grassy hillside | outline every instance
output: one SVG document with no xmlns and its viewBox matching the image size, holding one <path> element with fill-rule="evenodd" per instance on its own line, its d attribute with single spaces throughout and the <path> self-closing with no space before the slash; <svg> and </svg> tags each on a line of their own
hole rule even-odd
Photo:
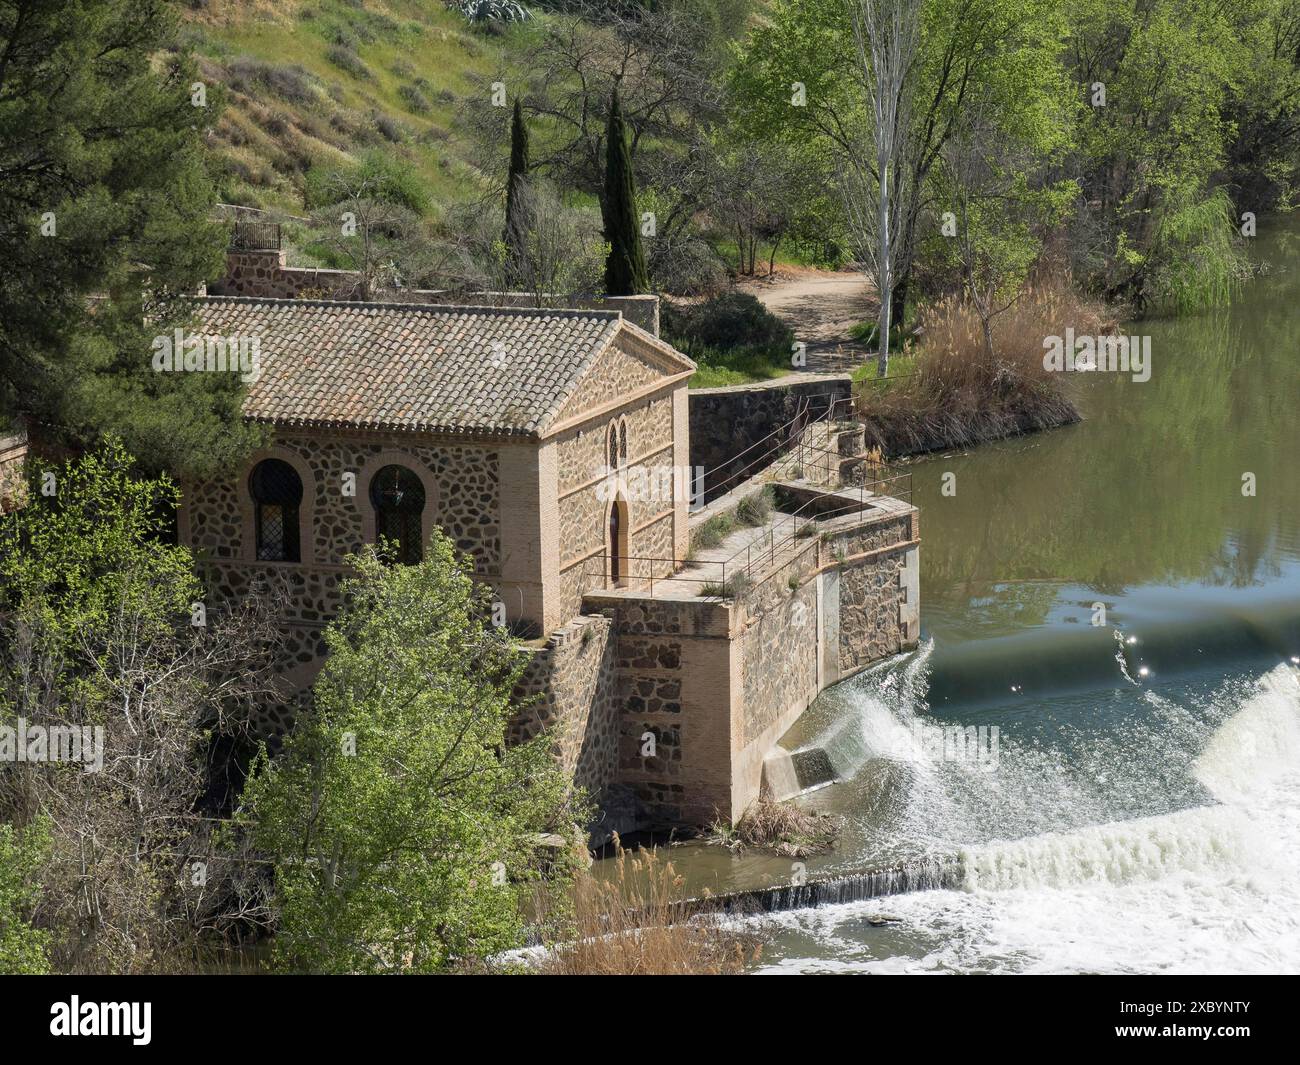
<svg viewBox="0 0 1300 1065">
<path fill-rule="evenodd" d="M 466 93 L 478 90 L 472 79 L 499 71 L 504 51 L 532 31 L 526 26 L 480 30 L 436 0 L 193 0 L 185 13 L 184 38 L 197 55 L 204 78 L 225 87 L 228 103 L 215 132 L 213 146 L 224 173 L 220 195 L 229 202 L 302 214 L 305 173 L 313 166 L 338 164 L 376 145 L 401 154 L 413 163 L 435 205 L 462 199 L 480 187 L 482 177 L 470 158 L 470 148 L 452 127 Z"/>
</svg>

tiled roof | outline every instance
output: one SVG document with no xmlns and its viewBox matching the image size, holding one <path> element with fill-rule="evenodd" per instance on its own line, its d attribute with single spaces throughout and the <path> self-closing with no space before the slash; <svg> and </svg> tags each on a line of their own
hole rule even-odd
<svg viewBox="0 0 1300 1065">
<path fill-rule="evenodd" d="M 492 308 L 204 296 L 195 302 L 206 335 L 259 339 L 261 375 L 249 385 L 243 413 L 251 419 L 285 425 L 357 427 L 491 435 L 537 435 L 560 408 L 587 368 L 621 328 L 617 311 Z"/>
</svg>

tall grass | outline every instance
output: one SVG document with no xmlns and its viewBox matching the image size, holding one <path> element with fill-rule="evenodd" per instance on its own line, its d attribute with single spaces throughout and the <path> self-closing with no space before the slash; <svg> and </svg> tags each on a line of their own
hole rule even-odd
<svg viewBox="0 0 1300 1065">
<path fill-rule="evenodd" d="M 534 969 L 548 975 L 737 975 L 760 956 L 761 940 L 727 919 L 706 901 L 686 900 L 683 879 L 655 850 L 630 854 L 618 846 L 611 877 L 601 878 L 584 872 L 576 881 L 572 897 L 572 938 L 550 949 Z"/>
<path fill-rule="evenodd" d="M 980 318 L 970 304 L 954 296 L 941 301 L 926 312 L 911 377 L 880 388 L 867 377 L 856 386 L 857 407 L 867 424 L 867 442 L 892 455 L 909 454 L 978 443 L 1075 422 L 1080 415 L 1067 393 L 1066 375 L 1043 368 L 1044 338 L 1073 329 L 1077 335 L 1100 335 L 1113 330 L 1103 306 L 1079 296 L 1065 278 L 1048 278 L 1031 284 L 1019 300 L 992 321 L 994 355 L 986 351 Z"/>
</svg>

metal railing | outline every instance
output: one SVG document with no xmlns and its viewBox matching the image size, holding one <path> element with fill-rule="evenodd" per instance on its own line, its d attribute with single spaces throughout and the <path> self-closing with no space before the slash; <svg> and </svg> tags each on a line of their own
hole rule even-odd
<svg viewBox="0 0 1300 1065">
<path fill-rule="evenodd" d="M 876 508 L 872 501 L 883 495 L 910 503 L 912 492 L 911 473 L 862 455 L 863 462 L 870 462 L 877 472 L 886 471 L 885 476 L 830 490 L 806 500 L 802 505 L 770 522 L 763 533 L 723 560 L 683 559 L 647 556 L 618 556 L 620 571 L 626 573 L 614 587 L 624 587 L 628 583 L 648 583 L 648 595 L 653 596 L 655 582 L 674 581 L 731 589 L 738 574 L 752 582 L 757 574 L 776 569 L 779 556 L 788 551 L 792 560 L 808 547 L 820 542 L 823 523 Z M 585 561 L 580 576 L 583 594 L 609 587 L 609 552 L 603 551 Z M 803 443 L 804 450 L 818 452 L 837 463 L 859 457 Z M 601 567 L 593 588 L 591 565 L 598 562 Z M 830 493 L 839 496 L 844 505 L 838 506 Z M 667 572 L 656 576 L 655 568 L 667 568 Z"/>
<path fill-rule="evenodd" d="M 701 480 L 703 493 L 715 499 L 729 491 L 730 487 L 743 483 L 796 447 L 810 428 L 815 425 L 828 424 L 853 413 L 853 396 L 829 396 L 826 410 L 811 421 L 806 420 L 812 397 L 800 397 L 800 406 L 792 418 L 778 426 L 766 435 L 730 457 L 723 463 L 704 471 Z M 770 442 L 769 446 L 747 459 L 743 466 L 729 474 L 715 484 L 709 485 L 710 476 L 730 467 L 762 445 Z"/>
<path fill-rule="evenodd" d="M 279 223 L 247 220 L 236 220 L 233 226 L 229 246 L 231 250 L 240 251 L 263 250 L 281 250 L 281 228 Z"/>
<path fill-rule="evenodd" d="M 889 469 L 889 476 L 827 490 L 827 494 L 815 496 L 769 525 L 764 536 L 748 544 L 728 560 L 733 565 L 743 552 L 745 556 L 744 574 L 752 579 L 755 567 L 761 570 L 775 568 L 778 550 L 807 536 L 810 525 L 814 535 L 820 535 L 822 522 L 862 512 L 875 505 L 867 500 L 882 495 L 911 501 L 911 474 L 883 463 L 871 463 L 878 469 Z M 859 457 L 804 443 L 800 446 L 804 452 L 813 452 L 825 455 L 828 466 Z M 857 500 L 844 506 L 826 505 L 832 491 L 843 500 L 846 493 L 857 492 Z M 874 491 L 875 486 L 890 485 L 890 492 Z M 754 548 L 765 543 L 766 547 L 755 555 Z M 788 535 L 780 537 L 780 534 L 788 529 Z M 872 461 L 864 456 L 862 462 Z M 905 482 L 906 488 L 897 487 Z"/>
</svg>

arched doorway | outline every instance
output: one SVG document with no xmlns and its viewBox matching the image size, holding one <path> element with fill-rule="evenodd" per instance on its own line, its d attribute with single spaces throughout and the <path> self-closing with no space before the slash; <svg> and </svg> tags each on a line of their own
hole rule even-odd
<svg viewBox="0 0 1300 1065">
<path fill-rule="evenodd" d="M 611 503 L 608 522 L 608 550 L 610 583 L 617 586 L 627 578 L 628 560 L 628 518 L 626 501 L 621 498 L 617 498 Z"/>
</svg>

